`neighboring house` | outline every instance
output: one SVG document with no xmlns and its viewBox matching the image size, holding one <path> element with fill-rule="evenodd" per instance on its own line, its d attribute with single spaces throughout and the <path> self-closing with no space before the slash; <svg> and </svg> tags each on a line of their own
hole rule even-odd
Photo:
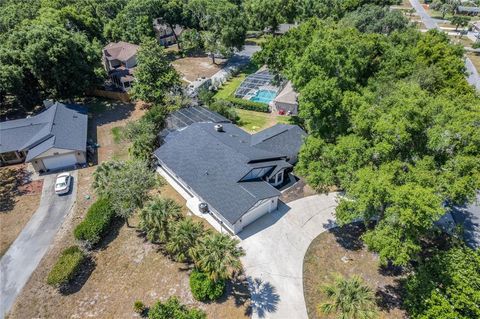
<svg viewBox="0 0 480 319">
<path fill-rule="evenodd" d="M 103 50 L 103 63 L 108 74 L 114 85 L 124 91 L 128 91 L 134 80 L 134 71 L 137 64 L 137 53 L 140 46 L 121 41 L 116 43 L 109 43 Z"/>
<path fill-rule="evenodd" d="M 477 16 L 480 12 L 480 7 L 462 6 L 458 6 L 456 10 L 455 10 L 457 14 L 462 14 L 473 15 Z"/>
<path fill-rule="evenodd" d="M 52 105 L 42 112 L 34 116 L 23 119 L 0 122 L 0 161 L 2 165 L 26 162 L 30 162 L 36 171 L 40 172 L 62 168 L 86 163 L 87 123 L 88 117 L 85 109 L 77 105 L 67 105 L 57 102 Z"/>
<path fill-rule="evenodd" d="M 172 180 L 179 191 L 187 199 L 187 207 L 194 212 L 208 214 L 231 233 L 236 234 L 246 226 L 265 214 L 276 210 L 280 193 L 278 189 L 284 182 L 284 178 L 297 159 L 297 155 L 306 134 L 299 126 L 280 124 L 255 134 L 250 135 L 232 123 L 194 123 L 173 133 L 160 148 L 155 151 L 160 172 Z"/>
<path fill-rule="evenodd" d="M 177 39 L 181 34 L 183 32 L 183 28 L 179 25 L 175 25 L 173 29 L 167 24 L 163 23 L 161 17 L 153 20 L 153 26 L 156 38 L 162 46 L 168 46 L 177 43 Z"/>
<path fill-rule="evenodd" d="M 283 115 L 285 114 L 290 115 L 298 115 L 298 95 L 295 91 L 290 81 L 288 81 L 284 88 L 280 92 L 275 98 L 272 105 L 272 109 Z"/>
<path fill-rule="evenodd" d="M 451 213 L 456 225 L 460 226 L 463 230 L 463 234 L 464 238 L 466 244 L 473 249 L 480 249 L 480 191 L 478 191 L 475 201 L 471 204 L 465 207 L 457 207 L 451 211 Z"/>
</svg>

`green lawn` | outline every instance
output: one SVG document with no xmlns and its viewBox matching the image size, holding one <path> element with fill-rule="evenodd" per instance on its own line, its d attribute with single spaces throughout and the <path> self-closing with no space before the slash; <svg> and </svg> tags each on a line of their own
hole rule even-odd
<svg viewBox="0 0 480 319">
<path fill-rule="evenodd" d="M 244 68 L 239 74 L 228 81 L 221 87 L 215 95 L 213 99 L 226 99 L 234 96 L 236 90 L 247 76 L 257 71 L 258 67 L 253 64 L 250 64 Z"/>
<path fill-rule="evenodd" d="M 240 109 L 235 109 L 240 119 L 237 124 L 238 126 L 251 133 L 257 132 L 274 125 L 277 123 L 282 123 L 289 124 L 289 117 L 285 116 L 279 116 L 269 113 L 258 112 Z"/>
</svg>

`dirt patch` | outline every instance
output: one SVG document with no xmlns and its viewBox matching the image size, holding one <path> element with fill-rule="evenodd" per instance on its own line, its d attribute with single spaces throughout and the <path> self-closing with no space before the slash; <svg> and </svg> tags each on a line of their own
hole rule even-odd
<svg viewBox="0 0 480 319">
<path fill-rule="evenodd" d="M 211 58 L 206 56 L 202 56 L 198 57 L 190 57 L 180 58 L 172 62 L 172 64 L 176 70 L 180 73 L 183 80 L 190 82 L 195 80 L 200 77 L 211 77 L 221 69 L 225 64 L 227 60 L 225 59 L 220 59 L 216 58 L 216 64 L 213 64 Z"/>
<path fill-rule="evenodd" d="M 380 312 L 380 319 L 395 319 L 406 318 L 405 312 L 401 310 L 400 287 L 399 281 L 402 277 L 401 269 L 393 268 L 380 268 L 378 257 L 366 249 L 359 237 L 364 230 L 363 224 L 346 225 L 342 228 L 335 228 L 318 236 L 310 245 L 304 259 L 304 280 L 304 292 L 309 318 L 329 318 L 322 314 L 320 316 L 317 311 L 317 306 L 326 301 L 324 296 L 320 289 L 324 285 L 332 283 L 337 274 L 347 277 L 358 275 L 375 291 Z"/>
<path fill-rule="evenodd" d="M 298 199 L 317 194 L 304 180 L 303 178 L 299 178 L 299 179 L 293 186 L 282 192 L 280 199 L 285 203 L 287 203 Z"/>
</svg>

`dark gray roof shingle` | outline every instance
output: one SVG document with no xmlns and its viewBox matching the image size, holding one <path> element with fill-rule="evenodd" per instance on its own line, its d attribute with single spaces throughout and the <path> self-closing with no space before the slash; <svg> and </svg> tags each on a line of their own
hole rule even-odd
<svg viewBox="0 0 480 319">
<path fill-rule="evenodd" d="M 88 119 L 86 109 L 77 105 L 67 105 L 57 102 L 43 112 L 29 118 L 9 121 L 0 123 L 0 153 L 23 150 L 28 152 L 26 162 L 53 147 L 64 149 L 86 151 L 87 127 Z"/>
<path fill-rule="evenodd" d="M 215 131 L 215 123 L 194 123 L 189 126 L 178 131 L 154 152 L 161 165 L 165 165 L 224 217 L 228 221 L 233 224 L 260 200 L 280 195 L 278 190 L 265 181 L 259 180 L 240 182 L 243 177 L 254 168 L 272 166 L 281 168 L 292 167 L 285 161 L 286 155 L 275 150 L 267 150 L 252 146 L 252 136 L 235 125 L 228 123 L 223 124 L 223 132 Z"/>
</svg>

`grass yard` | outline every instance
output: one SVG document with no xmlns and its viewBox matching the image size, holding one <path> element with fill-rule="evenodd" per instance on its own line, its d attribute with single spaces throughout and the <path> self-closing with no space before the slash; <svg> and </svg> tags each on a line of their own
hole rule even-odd
<svg viewBox="0 0 480 319">
<path fill-rule="evenodd" d="M 289 116 L 284 116 L 276 115 L 272 113 L 266 113 L 247 110 L 240 109 L 236 109 L 237 114 L 239 115 L 240 119 L 237 124 L 241 128 L 250 133 L 254 133 L 260 131 L 264 129 L 272 126 L 278 123 L 282 123 L 289 124 Z"/>
<path fill-rule="evenodd" d="M 334 318 L 317 312 L 318 305 L 326 301 L 321 289 L 323 285 L 332 283 L 337 274 L 347 277 L 358 274 L 373 290 L 377 298 L 377 304 L 380 310 L 379 317 L 383 319 L 395 319 L 406 318 L 404 311 L 400 309 L 401 305 L 399 282 L 401 277 L 399 269 L 381 269 L 378 265 L 378 257 L 365 248 L 359 238 L 364 228 L 358 225 L 348 225 L 342 228 L 335 228 L 318 236 L 310 245 L 304 258 L 304 280 L 303 278 L 305 298 L 309 319 Z"/>
<path fill-rule="evenodd" d="M 466 55 L 472 62 L 477 70 L 478 71 L 480 71 L 480 54 L 475 53 L 471 52 L 467 52 Z"/>
<path fill-rule="evenodd" d="M 449 35 L 450 41 L 455 44 L 458 44 L 464 47 L 470 47 L 472 46 L 474 42 L 469 39 L 469 38 L 465 36 L 459 37 L 461 36 L 457 36 Z"/>
<path fill-rule="evenodd" d="M 111 130 L 112 135 L 113 139 L 113 141 L 117 144 L 118 144 L 122 141 L 123 137 L 123 127 L 119 126 L 115 127 L 114 126 Z"/>
<path fill-rule="evenodd" d="M 250 64 L 244 68 L 239 74 L 228 81 L 222 85 L 222 86 L 215 95 L 213 99 L 224 99 L 229 98 L 234 96 L 236 90 L 248 75 L 254 73 L 258 70 L 258 67 L 253 64 Z"/>
</svg>

